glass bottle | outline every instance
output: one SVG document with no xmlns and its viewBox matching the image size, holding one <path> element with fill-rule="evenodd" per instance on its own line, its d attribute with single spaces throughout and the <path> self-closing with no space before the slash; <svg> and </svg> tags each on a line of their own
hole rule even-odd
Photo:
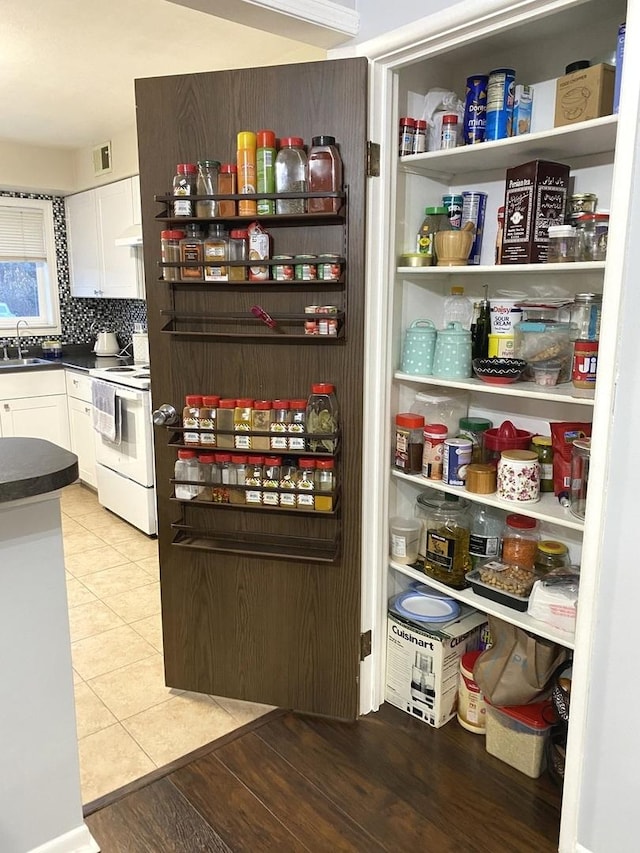
<svg viewBox="0 0 640 853">
<path fill-rule="evenodd" d="M 494 508 L 481 504 L 474 504 L 470 511 L 470 540 L 469 549 L 474 570 L 483 562 L 499 556 L 504 520 L 502 514 Z"/>
<path fill-rule="evenodd" d="M 465 506 L 456 500 L 444 499 L 439 496 L 428 497 L 422 504 L 426 510 L 425 553 L 424 570 L 426 575 L 456 589 L 463 589 L 467 586 L 466 575 L 471 568 L 471 559 L 469 551 L 470 529 L 469 517 Z"/>
<path fill-rule="evenodd" d="M 550 571 L 570 565 L 568 548 L 564 543 L 554 540 L 541 540 L 538 544 L 537 552 L 534 566 L 537 574 L 546 574 Z"/>
<path fill-rule="evenodd" d="M 280 480 L 280 506 L 292 507 L 296 507 L 296 491 L 299 474 L 298 465 L 295 458 L 285 457 L 282 461 Z"/>
<path fill-rule="evenodd" d="M 234 418 L 236 403 L 236 399 L 232 398 L 224 398 L 219 401 L 216 418 L 217 426 L 217 447 L 220 448 L 230 449 L 234 447 Z"/>
<path fill-rule="evenodd" d="M 273 417 L 269 427 L 271 433 L 270 440 L 270 449 L 276 449 L 283 450 L 288 448 L 287 433 L 290 421 L 290 401 L 277 399 L 273 401 Z"/>
<path fill-rule="evenodd" d="M 263 493 L 263 505 L 279 506 L 279 494 L 277 490 L 280 485 L 282 459 L 278 456 L 265 456 L 264 460 L 262 477 Z"/>
<path fill-rule="evenodd" d="M 231 464 L 231 454 L 223 453 L 216 453 L 215 458 L 218 471 L 218 485 L 213 491 L 213 501 L 219 503 L 230 503 L 229 488 L 232 482 L 232 476 L 235 472 Z"/>
<path fill-rule="evenodd" d="M 216 447 L 216 432 L 217 410 L 220 399 L 218 396 L 210 395 L 203 395 L 203 404 L 200 410 L 200 429 L 205 431 L 200 433 L 200 445 L 211 447 Z"/>
<path fill-rule="evenodd" d="M 534 436 L 531 441 L 531 450 L 536 452 L 540 466 L 540 492 L 554 492 L 553 463 L 553 453 L 552 440 L 550 436 Z"/>
<path fill-rule="evenodd" d="M 316 460 L 311 458 L 300 458 L 298 465 L 297 496 L 296 504 L 300 508 L 313 509 L 314 505 L 315 474 Z"/>
<path fill-rule="evenodd" d="M 308 188 L 310 193 L 322 192 L 335 193 L 342 191 L 343 171 L 342 161 L 334 136 L 323 136 L 312 137 L 312 145 L 308 157 Z M 307 208 L 309 213 L 338 213 L 342 204 L 339 198 L 324 197 L 326 198 L 308 198 Z"/>
<path fill-rule="evenodd" d="M 231 459 L 231 466 L 232 470 L 230 478 L 230 482 L 239 487 L 245 485 L 246 481 L 247 456 L 240 454 L 232 454 Z M 229 490 L 229 502 L 233 504 L 245 504 L 245 492 L 244 488 L 234 488 L 232 484 Z"/>
<path fill-rule="evenodd" d="M 269 435 L 260 435 L 254 434 L 259 432 L 268 433 L 270 429 L 273 418 L 273 405 L 271 400 L 256 400 L 253 404 L 251 420 L 251 428 L 252 432 L 251 441 L 251 447 L 255 450 L 269 450 L 271 446 Z"/>
<path fill-rule="evenodd" d="M 182 422 L 184 430 L 183 437 L 183 443 L 187 445 L 198 446 L 201 442 L 199 430 L 200 426 L 200 410 L 203 405 L 203 397 L 200 395 L 187 395 L 185 398 L 185 405 L 183 409 L 183 413 Z"/>
<path fill-rule="evenodd" d="M 220 165 L 219 161 L 215 160 L 200 160 L 197 165 L 198 169 L 196 187 L 197 191 L 197 195 L 213 195 L 217 194 L 218 172 Z M 204 218 L 214 218 L 217 214 L 217 205 L 215 200 L 198 200 L 196 203 L 196 216 Z"/>
<path fill-rule="evenodd" d="M 251 131 L 242 131 L 237 134 L 237 172 L 238 194 L 255 194 L 256 190 L 256 134 Z M 257 211 L 257 203 L 254 199 L 246 200 L 240 199 L 238 203 L 238 212 L 240 216 L 255 216 Z"/>
<path fill-rule="evenodd" d="M 203 260 L 203 242 L 200 229 L 197 223 L 189 223 L 186 227 L 186 232 L 184 237 L 180 242 L 180 260 L 184 263 L 195 264 L 192 266 L 182 266 L 180 269 L 180 278 L 183 280 L 203 280 L 203 268 L 201 264 Z M 200 265 L 194 265 L 199 262 Z"/>
<path fill-rule="evenodd" d="M 516 565 L 522 568 L 533 569 L 538 549 L 538 524 L 536 519 L 514 513 L 507 515 L 502 536 L 502 561 L 507 564 Z"/>
<path fill-rule="evenodd" d="M 178 264 L 181 258 L 180 253 L 180 242 L 185 236 L 185 231 L 170 229 L 161 231 L 161 262 L 173 264 L 162 268 L 162 277 L 164 281 L 178 281 L 179 277 Z"/>
<path fill-rule="evenodd" d="M 314 507 L 316 511 L 321 511 L 330 512 L 333 510 L 334 498 L 333 493 L 335 489 L 334 466 L 334 459 L 318 459 L 316 462 Z"/>
<path fill-rule="evenodd" d="M 275 179 L 276 193 L 282 194 L 291 193 L 307 193 L 307 156 L 303 146 L 303 139 L 299 137 L 286 137 L 280 140 L 280 149 L 277 153 L 275 167 Z M 276 200 L 276 213 L 293 215 L 305 213 L 305 198 L 282 198 Z"/>
<path fill-rule="evenodd" d="M 245 492 L 246 504 L 262 504 L 263 499 L 262 482 L 262 477 L 264 461 L 264 456 L 249 455 L 247 458 L 247 463 L 245 484 L 248 487 Z"/>
<path fill-rule="evenodd" d="M 199 498 L 203 500 L 212 501 L 213 497 L 214 484 L 217 483 L 217 473 L 215 455 L 212 453 L 203 453 L 198 456 L 199 479 L 202 484 Z"/>
<path fill-rule="evenodd" d="M 218 177 L 218 195 L 223 195 L 228 196 L 237 194 L 237 165 L 230 163 L 220 165 Z M 237 216 L 237 202 L 233 199 L 219 199 L 217 202 L 217 215 L 224 218 Z"/>
<path fill-rule="evenodd" d="M 453 286 L 449 297 L 445 300 L 444 307 L 444 317 L 443 324 L 445 329 L 452 322 L 459 322 L 464 330 L 470 330 L 473 313 L 473 305 L 469 299 L 464 295 L 464 287 L 460 286 Z"/>
<path fill-rule="evenodd" d="M 234 447 L 237 449 L 252 450 L 252 440 L 251 431 L 253 400 L 249 398 L 240 398 L 236 400 L 236 405 L 234 411 L 234 421 L 233 425 L 234 433 Z"/>
<path fill-rule="evenodd" d="M 306 430 L 309 437 L 308 442 L 308 449 L 316 453 L 334 453 L 336 448 L 336 438 L 331 436 L 336 434 L 338 429 L 338 409 L 334 386 L 329 383 L 313 383 L 306 409 Z M 321 434 L 325 437 L 313 438 L 313 434 Z"/>
<path fill-rule="evenodd" d="M 502 261 L 502 249 L 504 228 L 505 206 L 499 206 L 497 213 L 497 230 L 495 248 L 495 265 L 501 265 Z"/>
<path fill-rule="evenodd" d="M 493 426 L 492 422 L 483 418 L 470 416 L 461 418 L 459 422 L 459 437 L 467 438 L 472 441 L 472 463 L 481 463 L 483 455 L 483 437 L 485 432 Z"/>
<path fill-rule="evenodd" d="M 287 430 L 289 434 L 288 443 L 289 450 L 303 451 L 306 447 L 306 440 L 305 436 L 306 430 L 306 419 L 307 399 L 292 399 L 290 402 L 290 415 Z"/>
<path fill-rule="evenodd" d="M 271 130 L 259 130 L 256 135 L 257 140 L 256 163 L 256 179 L 257 193 L 263 192 L 269 194 L 275 193 L 275 162 L 277 154 L 275 133 Z M 270 215 L 275 213 L 275 199 L 257 199 L 257 215 Z"/>
<path fill-rule="evenodd" d="M 236 261 L 246 263 L 249 261 L 248 239 L 248 231 L 245 229 L 231 229 L 229 236 L 229 250 L 228 257 L 230 261 Z M 228 266 L 228 279 L 231 281 L 245 281 L 247 278 L 247 266 Z"/>
<path fill-rule="evenodd" d="M 224 227 L 221 223 L 212 223 L 209 227 L 209 233 L 203 244 L 204 272 L 204 277 L 205 281 L 228 281 L 228 267 L 220 262 L 228 259 L 228 238 L 227 233 Z"/>
<path fill-rule="evenodd" d="M 188 197 L 196 194 L 196 184 L 197 168 L 196 164 L 185 163 L 176 165 L 176 174 L 173 179 L 173 195 L 177 198 L 173 203 L 173 216 L 178 217 L 184 216 L 189 217 L 194 216 L 194 210 L 193 201 Z"/>
<path fill-rule="evenodd" d="M 472 332 L 472 358 L 488 358 L 488 351 L 489 335 L 491 331 L 490 312 L 490 305 L 487 297 L 488 289 L 488 285 L 484 285 L 484 298 L 477 303 L 478 308 L 478 312 Z"/>
<path fill-rule="evenodd" d="M 189 482 L 175 483 L 175 497 L 180 500 L 191 500 L 199 495 L 201 487 L 198 485 L 200 477 L 196 451 L 190 450 L 178 450 L 178 458 L 175 464 L 174 475 L 175 480 L 186 481 Z"/>
</svg>

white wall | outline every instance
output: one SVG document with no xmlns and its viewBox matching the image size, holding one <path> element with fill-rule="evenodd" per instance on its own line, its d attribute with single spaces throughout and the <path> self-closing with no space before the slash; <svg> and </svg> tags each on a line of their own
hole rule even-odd
<svg viewBox="0 0 640 853">
<path fill-rule="evenodd" d="M 138 163 L 137 136 L 135 124 L 133 123 L 128 127 L 110 134 L 110 139 L 99 140 L 97 144 L 111 141 L 111 155 L 112 169 L 109 173 L 95 177 L 93 166 L 93 146 L 76 149 L 73 153 L 74 191 L 80 191 L 113 182 L 139 173 Z"/>
<path fill-rule="evenodd" d="M 72 149 L 34 146 L 12 141 L 0 139 L 0 189 L 14 191 L 23 191 L 54 194 L 65 194 L 74 188 L 74 153 Z"/>
<path fill-rule="evenodd" d="M 386 0 L 356 0 L 356 10 L 360 16 L 360 28 L 357 36 L 343 46 L 358 44 L 393 30 L 444 9 L 455 5 L 455 0 L 424 0 L 420 4 L 413 0 L 396 0 L 391 4 Z"/>
</svg>

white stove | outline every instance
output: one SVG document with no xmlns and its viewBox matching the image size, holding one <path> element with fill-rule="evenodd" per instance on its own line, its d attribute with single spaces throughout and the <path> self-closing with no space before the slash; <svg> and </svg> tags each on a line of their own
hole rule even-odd
<svg viewBox="0 0 640 853">
<path fill-rule="evenodd" d="M 89 370 L 89 375 L 94 378 L 141 390 L 148 390 L 150 387 L 150 372 L 149 365 L 139 364 L 125 366 L 121 365 L 105 367 L 99 367 Z"/>
</svg>

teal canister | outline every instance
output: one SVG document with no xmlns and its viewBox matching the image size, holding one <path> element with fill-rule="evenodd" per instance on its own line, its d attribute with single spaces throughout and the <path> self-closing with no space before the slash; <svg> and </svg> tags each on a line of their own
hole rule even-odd
<svg viewBox="0 0 640 853">
<path fill-rule="evenodd" d="M 406 329 L 402 353 L 401 372 L 412 375 L 432 375 L 433 369 L 434 352 L 436 344 L 436 326 L 430 319 L 417 319 Z"/>
<path fill-rule="evenodd" d="M 445 328 L 437 331 L 436 344 L 434 356 L 433 375 L 438 378 L 457 380 L 469 378 L 472 373 L 472 351 L 471 332 L 464 329 L 459 322 L 454 321 L 447 324 Z"/>
</svg>

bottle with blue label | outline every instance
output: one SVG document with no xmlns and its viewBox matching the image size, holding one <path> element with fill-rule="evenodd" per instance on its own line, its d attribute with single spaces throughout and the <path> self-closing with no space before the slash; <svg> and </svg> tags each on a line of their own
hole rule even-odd
<svg viewBox="0 0 640 853">
<path fill-rule="evenodd" d="M 490 71 L 487 88 L 485 140 L 489 141 L 507 138 L 511 135 L 515 89 L 515 70 L 508 68 L 501 68 Z"/>
<path fill-rule="evenodd" d="M 485 141 L 488 75 L 476 75 L 467 78 L 466 83 L 465 108 L 463 126 L 463 141 L 464 145 L 479 143 Z"/>
</svg>

